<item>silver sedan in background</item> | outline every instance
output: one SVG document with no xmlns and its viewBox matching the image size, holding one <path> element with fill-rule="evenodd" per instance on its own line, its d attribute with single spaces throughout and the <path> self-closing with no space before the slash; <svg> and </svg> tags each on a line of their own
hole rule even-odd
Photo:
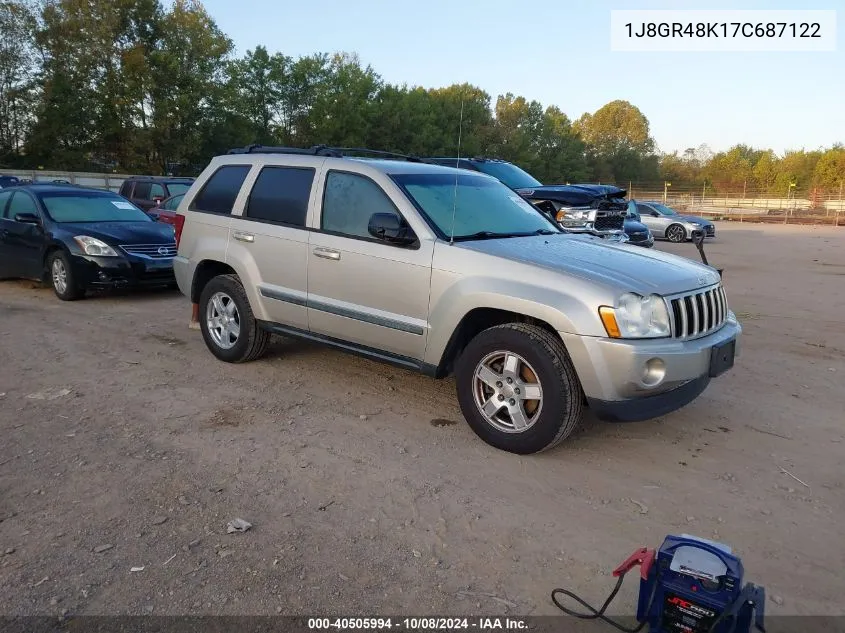
<svg viewBox="0 0 845 633">
<path fill-rule="evenodd" d="M 680 214 L 673 209 L 659 202 L 641 202 L 631 200 L 629 204 L 628 217 L 644 224 L 650 229 L 655 238 L 664 238 L 672 242 L 683 242 L 691 239 L 694 230 L 703 230 L 707 238 L 715 237 L 715 226 L 713 222 L 702 217 Z"/>
</svg>

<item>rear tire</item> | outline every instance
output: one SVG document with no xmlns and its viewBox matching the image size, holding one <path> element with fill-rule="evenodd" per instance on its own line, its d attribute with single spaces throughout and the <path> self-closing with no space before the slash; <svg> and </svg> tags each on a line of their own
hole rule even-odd
<svg viewBox="0 0 845 633">
<path fill-rule="evenodd" d="M 678 224 L 673 224 L 666 228 L 665 234 L 668 241 L 675 243 L 680 243 L 687 240 L 687 236 L 686 231 L 682 225 Z"/>
<path fill-rule="evenodd" d="M 79 299 L 84 296 L 85 291 L 78 286 L 68 255 L 65 252 L 56 250 L 48 257 L 48 273 L 50 282 L 55 294 L 60 300 L 67 301 L 73 301 Z"/>
<path fill-rule="evenodd" d="M 199 303 L 200 315 L 200 328 L 205 342 L 209 350 L 220 360 L 231 363 L 241 363 L 256 360 L 266 352 L 271 337 L 270 333 L 260 327 L 252 312 L 247 296 L 237 275 L 221 275 L 211 279 L 202 290 Z"/>
<path fill-rule="evenodd" d="M 561 340 L 541 327 L 522 323 L 509 323 L 484 330 L 470 341 L 457 362 L 456 371 L 458 400 L 463 414 L 473 431 L 485 442 L 499 449 L 516 454 L 531 454 L 551 449 L 569 436 L 577 427 L 583 416 L 583 392 L 571 361 Z"/>
</svg>

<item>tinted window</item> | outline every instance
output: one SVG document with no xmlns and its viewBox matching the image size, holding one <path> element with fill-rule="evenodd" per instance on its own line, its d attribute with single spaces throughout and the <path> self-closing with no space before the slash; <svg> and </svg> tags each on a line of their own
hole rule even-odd
<svg viewBox="0 0 845 633">
<path fill-rule="evenodd" d="M 399 216 L 400 214 L 387 195 L 377 184 L 367 178 L 358 175 L 340 172 L 329 172 L 324 193 L 321 226 L 323 230 L 359 237 L 371 238 L 368 230 L 369 218 L 376 213 L 392 213 Z"/>
<path fill-rule="evenodd" d="M 505 162 L 494 162 L 490 161 L 476 163 L 476 168 L 480 171 L 492 176 L 496 178 L 509 187 L 516 189 L 541 187 L 542 183 L 526 172 L 513 164 Z"/>
<path fill-rule="evenodd" d="M 151 218 L 132 203 L 117 195 L 92 191 L 74 191 L 72 192 L 52 192 L 39 195 L 40 200 L 53 220 L 58 222 L 153 222 Z"/>
<path fill-rule="evenodd" d="M 10 204 L 8 208 L 7 217 L 12 219 L 16 216 L 14 215 L 23 213 L 36 214 L 38 213 L 36 204 L 30 195 L 24 192 L 16 192 L 13 196 Z"/>
<path fill-rule="evenodd" d="M 230 214 L 241 187 L 251 167 L 247 165 L 232 165 L 221 167 L 211 176 L 193 202 L 193 208 L 200 211 L 222 214 Z"/>
<path fill-rule="evenodd" d="M 158 197 L 162 198 L 166 197 L 165 188 L 160 184 L 156 183 L 152 183 L 150 187 L 150 198 L 154 198 Z"/>
<path fill-rule="evenodd" d="M 9 200 L 13 192 L 5 191 L 7 192 L 0 192 L 0 217 L 4 217 L 4 211 Z"/>
<path fill-rule="evenodd" d="M 132 197 L 137 199 L 150 200 L 151 183 L 145 182 L 136 182 L 134 190 Z"/>
<path fill-rule="evenodd" d="M 250 195 L 246 212 L 246 217 L 296 226 L 304 227 L 314 174 L 314 169 L 298 168 L 265 167 L 260 173 Z"/>
<path fill-rule="evenodd" d="M 120 195 L 125 197 L 129 197 L 131 195 L 132 181 L 124 181 L 121 186 L 120 191 Z"/>
</svg>

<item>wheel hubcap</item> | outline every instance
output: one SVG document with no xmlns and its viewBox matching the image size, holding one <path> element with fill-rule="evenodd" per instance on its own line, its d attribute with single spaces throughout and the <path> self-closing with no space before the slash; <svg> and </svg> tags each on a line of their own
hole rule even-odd
<svg viewBox="0 0 845 633">
<path fill-rule="evenodd" d="M 675 241 L 680 241 L 683 235 L 683 230 L 679 227 L 673 227 L 670 232 L 670 237 L 669 235 L 670 240 Z"/>
<path fill-rule="evenodd" d="M 206 322 L 209 333 L 217 346 L 224 349 L 230 349 L 236 344 L 240 334 L 240 317 L 235 303 L 230 296 L 222 292 L 217 292 L 211 298 L 207 306 L 206 315 Z"/>
<path fill-rule="evenodd" d="M 59 259 L 54 259 L 52 266 L 52 278 L 54 287 L 59 293 L 64 294 L 67 289 L 67 272 L 63 262 Z"/>
<path fill-rule="evenodd" d="M 488 423 L 498 430 L 508 433 L 521 433 L 532 427 L 538 419 L 542 408 L 542 388 L 535 370 L 524 358 L 511 352 L 503 351 L 496 351 L 484 357 L 475 369 L 473 383 L 473 392 L 476 405 Z"/>
</svg>

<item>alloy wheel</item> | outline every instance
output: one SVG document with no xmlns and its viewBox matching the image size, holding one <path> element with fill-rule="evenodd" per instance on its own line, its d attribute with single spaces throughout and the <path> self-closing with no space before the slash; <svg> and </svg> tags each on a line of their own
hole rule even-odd
<svg viewBox="0 0 845 633">
<path fill-rule="evenodd" d="M 473 382 L 473 393 L 476 405 L 489 424 L 498 430 L 508 433 L 522 433 L 531 428 L 539 418 L 541 412 L 543 396 L 541 384 L 534 368 L 520 355 L 507 351 L 496 351 L 484 357 L 475 368 Z"/>
</svg>

